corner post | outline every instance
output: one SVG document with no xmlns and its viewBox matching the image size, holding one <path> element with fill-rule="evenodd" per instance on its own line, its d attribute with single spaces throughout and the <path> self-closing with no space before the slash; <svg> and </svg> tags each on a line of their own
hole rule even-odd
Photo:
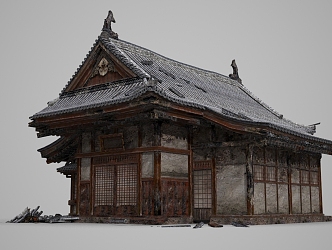
<svg viewBox="0 0 332 250">
<path fill-rule="evenodd" d="M 247 181 L 247 214 L 249 215 L 253 215 L 254 213 L 254 206 L 253 202 L 254 194 L 254 189 L 253 170 L 253 152 L 254 147 L 252 144 L 248 144 L 247 151 L 246 171 Z"/>
</svg>

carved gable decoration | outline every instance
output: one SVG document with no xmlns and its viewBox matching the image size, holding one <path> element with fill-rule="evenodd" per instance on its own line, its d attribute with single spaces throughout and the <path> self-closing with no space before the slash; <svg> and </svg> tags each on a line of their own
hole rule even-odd
<svg viewBox="0 0 332 250">
<path fill-rule="evenodd" d="M 112 61 L 108 61 L 104 56 L 97 65 L 93 71 L 91 78 L 92 78 L 97 75 L 104 76 L 109 72 L 116 72 L 115 66 L 114 65 Z"/>
<path fill-rule="evenodd" d="M 78 72 L 71 81 L 71 83 L 67 87 L 65 91 L 70 91 L 75 90 L 106 83 L 110 83 L 116 81 L 124 79 L 136 77 L 137 76 L 120 61 L 113 55 L 106 51 L 102 44 L 98 44 L 93 50 L 80 68 Z"/>
</svg>

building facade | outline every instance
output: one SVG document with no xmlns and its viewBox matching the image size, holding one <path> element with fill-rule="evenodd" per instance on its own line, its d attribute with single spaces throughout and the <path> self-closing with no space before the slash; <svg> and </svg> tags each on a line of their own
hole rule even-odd
<svg viewBox="0 0 332 250">
<path fill-rule="evenodd" d="M 110 11 L 101 33 L 82 64 L 56 100 L 49 102 L 46 108 L 32 116 L 29 126 L 35 127 L 39 137 L 55 135 L 60 139 L 38 151 L 49 162 L 66 162 L 58 171 L 71 179 L 70 215 L 79 215 L 82 221 L 101 221 L 108 222 L 114 219 L 125 219 L 132 223 L 186 223 L 194 221 L 212 221 L 220 223 L 239 221 L 255 224 L 315 221 L 323 221 L 321 171 L 320 161 L 322 154 L 332 154 L 332 141 L 314 137 L 315 125 L 305 126 L 291 122 L 259 100 L 241 83 L 235 61 L 231 64 L 234 72 L 229 77 L 178 62 L 136 45 L 118 39 L 118 35 L 112 31 L 110 24 L 114 19 Z"/>
</svg>

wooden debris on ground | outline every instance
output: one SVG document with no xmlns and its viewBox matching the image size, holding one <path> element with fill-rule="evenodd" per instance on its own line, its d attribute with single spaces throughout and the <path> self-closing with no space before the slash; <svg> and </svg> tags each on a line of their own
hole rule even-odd
<svg viewBox="0 0 332 250">
<path fill-rule="evenodd" d="M 35 209 L 25 208 L 22 213 L 16 216 L 16 217 L 9 221 L 6 222 L 9 223 L 24 223 L 35 222 L 54 223 L 58 223 L 71 222 L 75 221 L 79 219 L 79 217 L 67 216 L 63 216 L 60 214 L 50 215 L 46 215 L 42 216 L 43 211 L 38 212 L 38 211 L 40 207 L 38 205 Z"/>
<path fill-rule="evenodd" d="M 211 227 L 218 228 L 223 227 L 223 225 L 215 222 L 210 222 L 207 224 Z"/>
<path fill-rule="evenodd" d="M 191 225 L 189 224 L 180 224 L 176 225 L 163 225 L 160 227 L 164 228 L 177 227 L 191 227 Z"/>
<path fill-rule="evenodd" d="M 236 227 L 247 227 L 249 226 L 245 224 L 240 222 L 232 222 L 232 225 Z"/>
<path fill-rule="evenodd" d="M 203 227 L 204 223 L 205 222 L 200 222 L 193 227 L 194 229 L 201 228 Z"/>
</svg>

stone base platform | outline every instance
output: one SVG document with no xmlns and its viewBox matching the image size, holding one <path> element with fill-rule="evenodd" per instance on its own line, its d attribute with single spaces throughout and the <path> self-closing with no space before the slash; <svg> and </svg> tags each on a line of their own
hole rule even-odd
<svg viewBox="0 0 332 250">
<path fill-rule="evenodd" d="M 234 222 L 249 225 L 255 225 L 276 224 L 299 223 L 318 222 L 332 221 L 332 216 L 326 216 L 323 214 L 297 214 L 289 215 L 273 214 L 268 215 L 235 215 L 215 216 L 211 217 L 210 221 L 220 224 L 231 224 Z"/>
<path fill-rule="evenodd" d="M 332 216 L 326 216 L 323 214 L 297 214 L 291 215 L 271 214 L 269 215 L 235 215 L 213 216 L 210 218 L 210 222 L 226 225 L 228 224 L 237 223 L 249 225 L 257 225 L 276 224 L 299 223 L 319 222 L 332 221 Z M 198 222 L 191 217 L 173 217 L 157 216 L 143 217 L 137 216 L 139 217 L 129 217 L 125 218 L 117 217 L 82 217 L 76 222 L 87 223 L 99 223 L 122 224 L 137 224 L 156 225 L 179 224 L 190 224 Z"/>
</svg>

